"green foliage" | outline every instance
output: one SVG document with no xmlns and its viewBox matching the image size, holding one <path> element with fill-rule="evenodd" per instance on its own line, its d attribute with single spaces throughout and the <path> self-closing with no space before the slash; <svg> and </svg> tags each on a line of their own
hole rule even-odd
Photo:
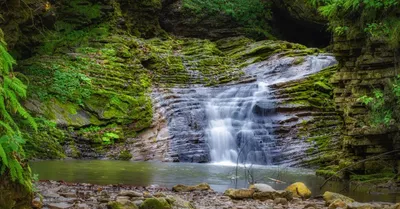
<svg viewBox="0 0 400 209">
<path fill-rule="evenodd" d="M 36 85 L 31 85 L 29 93 L 38 96 L 40 100 L 45 101 L 52 98 L 56 98 L 63 102 L 69 101 L 78 104 L 82 104 L 84 100 L 90 97 L 92 93 L 92 88 L 91 79 L 80 71 L 83 68 L 93 67 L 93 63 L 84 59 L 72 60 L 67 57 L 62 57 L 65 59 L 59 59 L 48 61 L 44 60 L 30 64 L 26 73 Z"/>
<path fill-rule="evenodd" d="M 108 145 L 113 144 L 118 140 L 122 138 L 120 133 L 121 131 L 116 124 L 111 125 L 106 127 L 92 126 L 78 130 L 78 134 L 86 138 L 90 138 L 91 139 L 96 143 L 104 145 Z"/>
<path fill-rule="evenodd" d="M 371 110 L 369 114 L 369 119 L 372 125 L 380 125 L 378 124 L 391 125 L 400 122 L 400 77 L 398 77 L 382 91 L 382 90 L 375 89 L 372 93 L 372 95 L 366 95 L 362 96 L 358 99 L 361 103 L 365 105 Z"/>
<path fill-rule="evenodd" d="M 87 46 L 90 40 L 94 40 L 103 38 L 109 34 L 109 25 L 101 25 L 93 28 L 89 28 L 80 30 L 75 30 L 76 25 L 69 23 L 61 21 L 57 21 L 55 24 L 55 31 L 48 31 L 44 33 L 43 42 L 44 44 L 36 50 L 41 54 L 50 55 L 52 54 L 65 52 L 65 48 L 82 47 Z"/>
<path fill-rule="evenodd" d="M 114 142 L 114 140 L 119 139 L 119 135 L 111 132 L 107 132 L 106 134 L 105 132 L 102 138 L 102 142 L 105 144 L 113 144 Z"/>
<path fill-rule="evenodd" d="M 54 93 L 60 100 L 65 102 L 66 100 L 73 101 L 77 102 L 78 104 L 82 104 L 83 100 L 90 97 L 91 93 L 91 80 L 85 75 L 81 73 L 77 70 L 70 70 L 69 71 L 59 70 L 55 71 L 53 79 L 53 83 L 50 87 L 50 92 L 54 92 Z"/>
<path fill-rule="evenodd" d="M 68 0 L 68 3 L 70 3 L 66 5 L 67 8 L 65 9 L 67 13 L 68 12 L 76 14 L 80 16 L 82 16 L 83 19 L 92 19 L 99 18 L 101 15 L 101 10 L 100 12 L 101 6 L 98 4 L 94 4 L 90 1 L 80 0 Z"/>
<path fill-rule="evenodd" d="M 0 175 L 8 173 L 13 181 L 17 181 L 21 184 L 25 186 L 30 190 L 32 189 L 32 183 L 30 180 L 30 176 L 23 169 L 27 167 L 23 162 L 25 156 L 22 146 L 25 142 L 19 129 L 15 121 L 16 118 L 20 117 L 26 121 L 30 126 L 36 130 L 37 126 L 34 120 L 19 102 L 19 99 L 26 97 L 26 87 L 15 75 L 12 71 L 12 67 L 15 61 L 8 52 L 6 48 L 6 44 L 0 35 L 0 74 L 1 78 L 0 83 L 0 134 L 1 132 L 0 141 Z"/>
<path fill-rule="evenodd" d="M 183 0 L 183 7 L 198 14 L 208 14 L 210 15 L 223 14 L 231 17 L 241 24 L 254 32 L 263 33 L 268 38 L 270 29 L 269 29 L 267 21 L 271 19 L 271 13 L 270 9 L 271 3 L 270 1 L 254 0 L 193 0 Z"/>
<path fill-rule="evenodd" d="M 331 30 L 338 35 L 347 35 L 351 37 L 363 33 L 372 38 L 385 41 L 393 48 L 398 48 L 400 41 L 400 20 L 399 16 L 400 10 L 400 0 L 309 0 L 314 6 L 318 7 L 321 14 L 328 18 Z"/>
</svg>

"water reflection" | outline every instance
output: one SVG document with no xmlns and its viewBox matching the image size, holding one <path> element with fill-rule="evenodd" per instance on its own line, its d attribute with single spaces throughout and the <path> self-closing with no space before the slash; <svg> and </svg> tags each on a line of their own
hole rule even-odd
<svg viewBox="0 0 400 209">
<path fill-rule="evenodd" d="M 177 184 L 186 184 L 190 185 L 205 182 L 209 183 L 212 188 L 217 191 L 222 192 L 228 188 L 235 188 L 235 181 L 232 179 L 235 175 L 235 165 L 201 164 L 175 163 L 137 162 L 98 160 L 67 160 L 63 161 L 40 161 L 31 163 L 32 172 L 39 174 L 40 180 L 61 180 L 69 182 L 74 182 L 100 184 L 127 184 L 139 186 L 146 186 L 154 184 L 167 187 L 171 187 Z M 355 199 L 360 202 L 375 201 L 400 202 L 400 195 L 386 192 L 380 193 L 374 190 L 373 193 L 368 191 L 372 188 L 366 188 L 356 187 L 347 183 L 331 182 L 325 185 L 321 191 L 319 187 L 323 184 L 325 179 L 315 176 L 313 170 L 296 168 L 284 168 L 276 166 L 253 166 L 254 179 L 259 182 L 266 183 L 277 189 L 284 189 L 290 184 L 298 181 L 303 182 L 307 185 L 315 196 L 321 194 L 325 191 L 339 192 Z M 247 182 L 245 178 L 245 171 L 244 167 L 239 167 L 238 172 L 239 176 L 238 187 L 247 187 Z M 277 183 L 270 178 L 280 180 L 286 183 Z"/>
</svg>

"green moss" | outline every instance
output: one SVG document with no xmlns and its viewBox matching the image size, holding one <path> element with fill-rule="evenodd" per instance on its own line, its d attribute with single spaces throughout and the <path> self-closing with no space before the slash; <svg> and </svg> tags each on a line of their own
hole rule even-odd
<svg viewBox="0 0 400 209">
<path fill-rule="evenodd" d="M 315 89 L 324 93 L 326 93 L 330 94 L 332 91 L 332 87 L 330 86 L 326 83 L 321 81 L 318 81 L 314 83 L 314 87 Z"/>
<path fill-rule="evenodd" d="M 343 178 L 343 174 L 339 173 L 336 173 L 336 172 L 334 168 L 325 168 L 323 169 L 319 169 L 316 171 L 316 175 L 321 176 L 325 178 L 331 178 L 333 180 L 339 180 Z"/>
<path fill-rule="evenodd" d="M 305 58 L 303 57 L 299 57 L 295 59 L 293 63 L 295 65 L 299 65 L 305 62 Z"/>
<path fill-rule="evenodd" d="M 132 154 L 127 150 L 122 151 L 118 156 L 117 159 L 119 160 L 123 160 L 127 161 L 131 159 L 132 158 Z"/>
<path fill-rule="evenodd" d="M 360 175 L 354 174 L 350 176 L 350 180 L 354 181 L 358 181 L 366 183 L 381 183 L 386 182 L 393 179 L 394 178 L 396 174 L 392 172 L 386 172 L 384 171 L 379 173 L 366 175 Z"/>
<path fill-rule="evenodd" d="M 171 206 L 167 201 L 165 198 L 149 198 L 145 200 L 139 208 L 142 209 L 170 209 L 171 207 Z"/>
<path fill-rule="evenodd" d="M 290 94 L 290 99 L 286 101 L 286 104 L 293 104 L 298 105 L 311 106 L 320 109 L 329 111 L 330 110 L 334 110 L 334 106 L 332 88 L 329 82 L 330 77 L 332 76 L 336 69 L 336 65 L 323 70 L 300 81 L 296 81 L 287 84 L 288 87 L 283 90 L 283 94 L 284 93 Z"/>
</svg>

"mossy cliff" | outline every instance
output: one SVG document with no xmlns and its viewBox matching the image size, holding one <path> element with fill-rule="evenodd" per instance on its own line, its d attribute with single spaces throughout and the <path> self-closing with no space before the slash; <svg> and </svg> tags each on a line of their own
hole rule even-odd
<svg viewBox="0 0 400 209">
<path fill-rule="evenodd" d="M 158 91 L 169 97 L 169 87 L 210 86 L 252 81 L 253 78 L 245 77 L 242 69 L 250 64 L 268 59 L 272 55 L 279 53 L 283 56 L 297 57 L 296 65 L 302 63 L 305 55 L 313 54 L 321 51 L 285 41 L 270 40 L 254 41 L 240 23 L 224 15 L 203 16 L 181 8 L 182 1 L 141 0 L 137 1 L 107 0 L 100 1 L 88 0 L 73 0 L 51 1 L 31 0 L 19 5 L 19 1 L 9 0 L 7 8 L 1 7 L 4 19 L 0 22 L 15 57 L 19 58 L 17 70 L 21 72 L 29 88 L 29 98 L 24 104 L 35 116 L 39 126 L 37 134 L 26 131 L 25 136 L 29 139 L 26 145 L 28 158 L 46 158 L 85 157 L 92 158 L 105 157 L 140 160 L 171 160 L 169 136 L 165 127 L 166 119 L 160 116 L 159 107 L 153 106 L 151 94 Z M 380 88 L 387 78 L 394 78 L 393 52 L 385 48 L 384 44 L 358 39 L 348 40 L 336 37 L 334 41 L 334 51 L 340 62 L 338 68 L 330 68 L 308 78 L 274 86 L 275 93 L 280 100 L 276 111 L 294 115 L 279 124 L 276 132 L 281 138 L 308 144 L 306 152 L 295 157 L 306 159 L 300 165 L 315 166 L 327 166 L 320 174 L 329 174 L 355 161 L 364 159 L 369 156 L 391 150 L 398 140 L 391 141 L 397 133 L 391 129 L 369 128 L 364 121 L 365 109 L 356 99 L 372 87 Z M 330 38 L 324 31 L 324 21 L 304 1 L 276 0 L 273 6 L 276 15 L 270 22 L 284 28 L 276 28 L 274 35 L 310 45 L 325 46 Z M 375 174 L 381 169 L 389 170 L 393 167 L 382 166 L 379 161 L 369 161 L 351 171 L 360 174 Z M 296 25 L 318 28 L 298 35 L 286 25 Z M 135 149 L 124 148 L 129 143 L 134 144 Z M 398 163 L 395 159 L 387 158 L 394 165 Z M 313 40 L 316 33 L 322 40 Z M 345 160 L 338 160 L 337 156 L 343 156 Z"/>
<path fill-rule="evenodd" d="M 298 145 L 295 151 L 287 157 L 293 160 L 299 166 L 318 168 L 318 167 L 331 165 L 338 161 L 337 155 L 342 152 L 339 142 L 341 138 L 341 130 L 343 126 L 343 121 L 338 112 L 336 112 L 333 97 L 333 88 L 329 81 L 337 69 L 337 65 L 323 70 L 306 78 L 294 81 L 272 85 L 277 102 L 276 112 L 290 116 L 280 122 L 275 131 L 278 136 L 275 137 L 284 141 L 290 140 L 290 143 L 294 143 Z M 297 58 L 301 63 L 301 57 Z"/>
<path fill-rule="evenodd" d="M 267 58 L 273 54 L 286 51 L 301 50 L 307 51 L 305 46 L 281 41 L 266 41 L 256 42 L 245 37 L 223 39 L 214 42 L 206 39 L 180 38 L 169 35 L 160 27 L 157 14 L 163 9 L 161 1 L 138 1 L 134 2 L 116 1 L 76 1 L 38 2 L 34 3 L 40 8 L 40 13 L 34 14 L 35 25 L 44 29 L 31 29 L 28 37 L 23 36 L 21 31 L 6 30 L 7 37 L 14 36 L 15 40 L 10 39 L 16 52 L 17 57 L 21 58 L 17 70 L 24 74 L 26 81 L 29 85 L 29 98 L 24 105 L 34 114 L 41 130 L 37 133 L 26 132 L 25 136 L 29 139 L 26 146 L 28 157 L 32 158 L 97 157 L 107 157 L 106 151 L 116 143 L 123 143 L 127 139 L 136 139 L 146 128 L 156 127 L 159 122 L 155 119 L 150 96 L 152 86 L 161 87 L 184 86 L 193 84 L 214 85 L 226 83 L 240 79 L 243 73 L 240 69 L 247 65 Z M 28 53 L 19 51 L 24 45 L 23 39 L 32 46 Z M 29 23 L 28 19 L 22 19 L 16 23 L 20 28 Z M 118 154 L 110 157 L 120 158 Z"/>
<path fill-rule="evenodd" d="M 334 99 L 337 110 L 340 111 L 344 119 L 343 138 L 340 143 L 343 148 L 342 162 L 338 165 L 347 166 L 358 161 L 367 159 L 373 156 L 389 152 L 399 147 L 399 143 L 396 137 L 398 129 L 393 126 L 373 125 L 368 115 L 369 110 L 362 104 L 359 97 L 370 94 L 374 89 L 384 89 L 396 75 L 395 64 L 395 60 L 396 50 L 391 49 L 384 43 L 377 40 L 371 40 L 362 38 L 350 39 L 343 37 L 335 37 L 334 42 L 334 51 L 339 63 L 338 70 L 330 80 L 334 87 Z M 399 157 L 395 154 L 391 154 L 357 164 L 342 172 L 341 175 L 351 173 L 352 178 L 356 180 L 363 180 L 376 178 L 391 179 L 398 172 L 400 164 Z M 357 176 L 366 174 L 367 178 Z"/>
</svg>

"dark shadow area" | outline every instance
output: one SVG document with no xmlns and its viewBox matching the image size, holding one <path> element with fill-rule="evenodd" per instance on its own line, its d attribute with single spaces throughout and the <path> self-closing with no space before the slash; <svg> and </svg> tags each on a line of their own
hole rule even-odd
<svg viewBox="0 0 400 209">
<path fill-rule="evenodd" d="M 307 46 L 308 47 L 313 47 L 322 48 L 326 47 L 330 44 L 331 40 L 331 33 L 327 30 L 327 26 L 326 24 L 297 19 L 291 16 L 289 12 L 277 7 L 273 7 L 273 18 L 271 24 L 275 34 L 274 35 L 279 39 L 285 40 L 290 42 L 299 43 Z"/>
</svg>

